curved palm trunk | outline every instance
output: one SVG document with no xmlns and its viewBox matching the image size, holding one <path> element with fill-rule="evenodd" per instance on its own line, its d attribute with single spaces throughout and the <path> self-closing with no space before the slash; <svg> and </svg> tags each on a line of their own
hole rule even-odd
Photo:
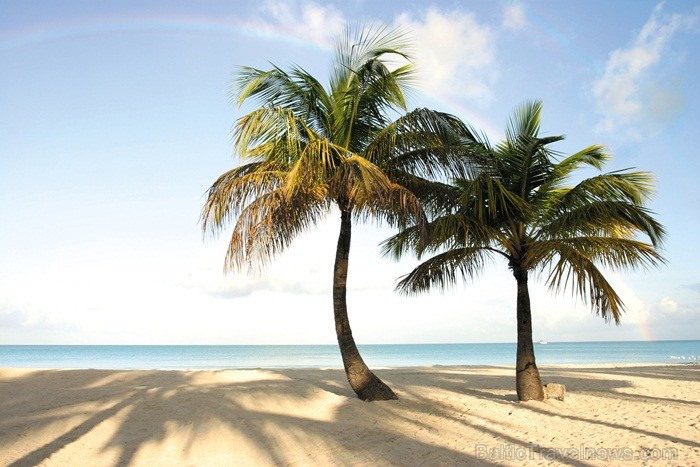
<svg viewBox="0 0 700 467">
<path fill-rule="evenodd" d="M 532 335 L 531 309 L 528 286 L 528 272 L 514 266 L 513 272 L 517 282 L 517 345 L 516 368 L 516 391 L 520 401 L 535 400 L 544 400 L 544 392 L 539 373 L 535 361 L 534 349 Z"/>
<path fill-rule="evenodd" d="M 351 211 L 341 209 L 341 226 L 338 241 L 334 268 L 333 289 L 333 300 L 336 334 L 345 370 L 350 385 L 360 399 L 367 401 L 398 399 L 395 393 L 369 369 L 363 360 L 358 350 L 353 337 L 347 313 L 346 290 L 351 234 Z"/>
</svg>

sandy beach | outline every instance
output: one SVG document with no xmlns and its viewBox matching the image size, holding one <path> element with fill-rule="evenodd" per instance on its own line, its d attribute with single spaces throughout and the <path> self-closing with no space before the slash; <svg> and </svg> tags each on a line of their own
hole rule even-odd
<svg viewBox="0 0 700 467">
<path fill-rule="evenodd" d="M 607 464 L 700 465 L 700 364 L 670 365 L 549 366 L 540 368 L 544 382 L 565 383 L 567 391 L 565 401 L 517 402 L 512 367 L 437 367 L 376 370 L 398 393 L 400 401 L 366 403 L 355 398 L 340 370 L 297 369 L 283 370 L 159 371 L 63 370 L 0 369 L 0 465 L 101 465 L 204 465 L 475 465 L 495 463 L 505 465 L 602 465 Z"/>
</svg>

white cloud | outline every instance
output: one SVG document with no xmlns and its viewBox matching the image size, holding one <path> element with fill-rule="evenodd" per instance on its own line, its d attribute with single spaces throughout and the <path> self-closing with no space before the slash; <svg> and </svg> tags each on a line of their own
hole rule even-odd
<svg viewBox="0 0 700 467">
<path fill-rule="evenodd" d="M 28 313 L 22 310 L 14 304 L 11 304 L 9 300 L 5 299 L 0 305 L 0 329 L 9 329 L 22 327 L 28 325 L 32 320 Z"/>
<path fill-rule="evenodd" d="M 504 8 L 503 21 L 503 27 L 507 29 L 516 30 L 522 30 L 526 28 L 528 23 L 523 5 L 519 3 L 515 3 L 508 5 Z"/>
<path fill-rule="evenodd" d="M 422 90 L 432 95 L 442 98 L 461 97 L 483 105 L 489 103 L 493 97 L 491 88 L 497 76 L 495 53 L 495 33 L 487 26 L 478 23 L 472 14 L 465 12 L 442 12 L 433 8 L 428 11 L 423 18 L 415 19 L 406 12 L 397 18 L 398 25 L 411 32 L 416 42 L 416 59 Z"/>
<path fill-rule="evenodd" d="M 308 269 L 304 267 L 304 274 L 299 275 L 290 270 L 282 271 L 278 268 L 273 272 L 264 272 L 260 275 L 234 274 L 224 275 L 219 271 L 212 268 L 204 268 L 191 275 L 187 280 L 183 281 L 183 286 L 201 291 L 214 298 L 231 299 L 249 296 L 255 292 L 267 292 L 288 293 L 296 295 L 317 295 L 330 294 L 331 290 L 330 283 L 331 274 L 322 274 L 320 270 L 314 268 Z M 296 268 L 298 272 L 302 268 Z"/>
<path fill-rule="evenodd" d="M 646 127 L 655 124 L 654 119 L 668 119 L 682 104 L 682 97 L 671 82 L 665 82 L 654 79 L 652 73 L 659 68 L 669 43 L 675 34 L 687 28 L 697 20 L 697 15 L 664 14 L 662 10 L 663 4 L 658 4 L 648 20 L 628 47 L 616 49 L 610 54 L 603 76 L 594 83 L 593 91 L 604 119 L 599 123 L 599 131 L 610 132 L 625 128 L 634 136 L 634 127 L 640 125 Z"/>
<path fill-rule="evenodd" d="M 677 302 L 668 297 L 664 297 L 657 303 L 657 308 L 661 311 L 666 314 L 674 313 L 678 311 L 679 307 Z"/>
<path fill-rule="evenodd" d="M 66 336 L 77 336 L 80 332 L 79 326 L 65 320 L 62 316 L 48 313 L 40 309 L 28 300 L 14 300 L 4 299 L 0 304 L 0 343 L 5 345 L 12 344 L 39 343 L 64 343 Z"/>
<path fill-rule="evenodd" d="M 700 319 L 700 304 L 696 303 L 680 303 L 672 298 L 665 296 L 659 300 L 655 306 L 655 313 L 660 322 L 671 319 L 680 323 L 684 322 L 684 320 L 690 321 Z"/>
<path fill-rule="evenodd" d="M 261 17 L 247 21 L 247 25 L 266 34 L 288 36 L 306 42 L 312 42 L 322 47 L 330 48 L 337 35 L 343 28 L 345 24 L 345 19 L 340 11 L 331 6 L 325 6 L 309 1 L 296 1 L 268 0 L 261 5 Z"/>
</svg>

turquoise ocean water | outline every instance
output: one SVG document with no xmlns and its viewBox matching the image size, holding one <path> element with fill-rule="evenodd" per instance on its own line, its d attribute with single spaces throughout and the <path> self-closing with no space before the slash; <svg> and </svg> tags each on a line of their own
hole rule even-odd
<svg viewBox="0 0 700 467">
<path fill-rule="evenodd" d="M 0 367 L 27 368 L 158 369 L 223 369 L 246 368 L 343 368 L 337 345 L 154 345 L 150 346 L 134 345 L 0 345 Z M 700 340 L 686 341 L 624 342 L 551 342 L 546 345 L 534 344 L 538 364 L 660 363 L 671 364 L 700 362 Z M 413 344 L 359 345 L 361 354 L 371 368 L 447 365 L 515 365 L 515 343 L 476 344 Z"/>
</svg>

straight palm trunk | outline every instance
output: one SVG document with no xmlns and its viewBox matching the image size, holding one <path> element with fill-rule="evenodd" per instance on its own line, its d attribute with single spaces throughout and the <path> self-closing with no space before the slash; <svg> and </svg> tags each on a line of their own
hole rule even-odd
<svg viewBox="0 0 700 467">
<path fill-rule="evenodd" d="M 337 248 L 334 268 L 333 297 L 334 315 L 337 338 L 346 374 L 350 385 L 360 399 L 368 401 L 399 399 L 395 393 L 369 369 L 361 357 L 354 340 L 350 326 L 347 310 L 346 291 L 351 234 L 351 210 L 341 208 L 341 225 Z"/>
<path fill-rule="evenodd" d="M 513 269 L 517 284 L 517 345 L 516 368 L 516 391 L 520 401 L 535 400 L 544 400 L 544 392 L 535 360 L 532 332 L 531 312 L 527 272 L 517 267 Z"/>
</svg>

